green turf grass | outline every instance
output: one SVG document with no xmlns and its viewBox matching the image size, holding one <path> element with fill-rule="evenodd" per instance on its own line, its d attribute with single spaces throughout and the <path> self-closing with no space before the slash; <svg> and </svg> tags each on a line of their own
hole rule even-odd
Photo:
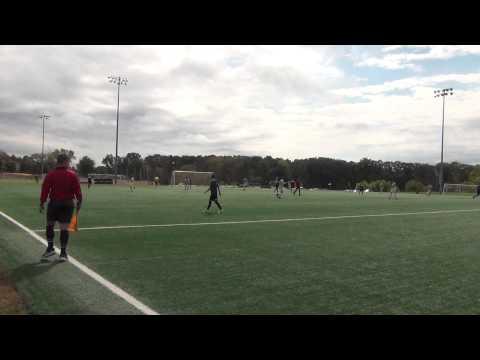
<svg viewBox="0 0 480 360">
<path fill-rule="evenodd" d="M 301 314 L 450 314 L 479 313 L 480 273 L 480 247 L 478 240 L 480 211 L 474 212 L 302 221 L 294 222 L 259 223 L 79 231 L 71 236 L 70 252 L 76 258 L 160 313 L 218 314 L 229 313 L 254 314 Z M 388 194 L 369 193 L 362 197 L 355 193 L 320 191 L 304 191 L 301 197 L 294 197 L 287 191 L 284 199 L 275 199 L 271 190 L 249 189 L 224 189 L 220 202 L 225 208 L 223 215 L 216 215 L 216 205 L 212 205 L 212 214 L 202 214 L 209 198 L 202 187 L 186 192 L 182 188 L 139 186 L 133 193 L 125 186 L 97 185 L 88 190 L 84 187 L 85 202 L 79 217 L 79 227 L 237 221 L 432 211 L 441 210 L 480 209 L 480 201 L 463 195 L 433 196 L 399 193 L 399 200 L 388 200 Z M 30 183 L 0 181 L 0 209 L 32 229 L 43 229 L 44 218 L 38 212 L 39 186 Z"/>
</svg>

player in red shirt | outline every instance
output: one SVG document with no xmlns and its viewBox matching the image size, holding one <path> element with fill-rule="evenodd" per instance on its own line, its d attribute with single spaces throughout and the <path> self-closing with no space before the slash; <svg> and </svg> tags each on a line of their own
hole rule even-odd
<svg viewBox="0 0 480 360">
<path fill-rule="evenodd" d="M 295 181 L 295 191 L 294 189 L 293 195 L 295 195 L 298 190 L 299 197 L 300 195 L 301 197 L 301 186 L 300 182 L 298 178 L 296 178 Z"/>
<path fill-rule="evenodd" d="M 61 250 L 59 261 L 66 261 L 68 258 L 66 251 L 69 237 L 68 226 L 71 220 L 74 210 L 74 199 L 76 199 L 77 214 L 81 207 L 82 195 L 79 180 L 77 174 L 69 168 L 70 160 L 66 154 L 60 154 L 57 158 L 57 165 L 55 169 L 47 174 L 43 182 L 40 200 L 40 212 L 44 211 L 44 204 L 48 198 L 50 199 L 47 209 L 47 217 L 46 236 L 48 244 L 47 251 L 42 255 L 42 259 L 47 259 L 55 254 L 54 247 L 54 226 L 56 221 L 59 221 Z"/>
</svg>

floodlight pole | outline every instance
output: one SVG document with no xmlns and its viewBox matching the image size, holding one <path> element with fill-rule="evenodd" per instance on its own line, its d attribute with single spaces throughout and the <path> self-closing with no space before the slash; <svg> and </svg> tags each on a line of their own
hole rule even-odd
<svg viewBox="0 0 480 360">
<path fill-rule="evenodd" d="M 127 85 L 128 80 L 126 78 L 122 78 L 119 76 L 108 76 L 109 82 L 113 83 L 117 85 L 117 105 L 116 138 L 116 152 L 114 168 L 114 183 L 117 184 L 118 170 L 118 135 L 119 113 L 119 100 L 120 86 L 123 85 Z"/>
<path fill-rule="evenodd" d="M 118 164 L 118 134 L 119 114 L 119 96 L 120 88 L 120 84 L 118 81 L 117 88 L 117 110 L 116 129 L 116 147 L 115 166 L 115 184 L 117 184 Z"/>
<path fill-rule="evenodd" d="M 434 91 L 434 97 L 439 97 L 440 95 L 443 99 L 442 103 L 442 128 L 441 149 L 441 159 L 439 177 L 439 190 L 440 194 L 443 194 L 443 164 L 444 142 L 444 126 L 445 104 L 445 97 L 449 95 L 453 95 L 453 89 L 451 88 L 445 88 L 447 89 L 438 90 Z"/>
<path fill-rule="evenodd" d="M 47 115 L 42 114 L 44 115 L 40 115 L 40 119 L 42 119 L 42 146 L 41 165 L 41 178 L 43 178 L 44 168 L 44 143 L 45 125 L 45 120 L 51 117 Z"/>
</svg>

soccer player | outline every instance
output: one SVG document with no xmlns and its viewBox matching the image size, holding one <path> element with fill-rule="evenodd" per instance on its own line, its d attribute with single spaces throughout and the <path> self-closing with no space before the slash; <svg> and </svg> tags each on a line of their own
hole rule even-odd
<svg viewBox="0 0 480 360">
<path fill-rule="evenodd" d="M 277 176 L 275 179 L 275 185 L 274 194 L 278 199 L 279 197 L 279 180 Z"/>
<path fill-rule="evenodd" d="M 248 186 L 248 179 L 245 177 L 243 180 L 243 190 L 245 191 Z"/>
<path fill-rule="evenodd" d="M 477 193 L 473 195 L 472 199 L 474 199 L 478 197 L 479 195 L 480 197 L 480 183 L 478 186 L 477 184 L 476 192 Z"/>
<path fill-rule="evenodd" d="M 295 180 L 295 189 L 293 193 L 294 196 L 298 190 L 299 196 L 301 196 L 301 184 L 298 178 L 298 176 Z"/>
<path fill-rule="evenodd" d="M 293 192 L 293 190 L 295 186 L 295 182 L 296 181 L 292 180 L 290 182 L 290 188 L 292 194 Z"/>
<path fill-rule="evenodd" d="M 158 186 L 159 184 L 159 177 L 157 176 L 154 177 L 154 182 L 155 186 Z"/>
<path fill-rule="evenodd" d="M 92 183 L 92 179 L 89 175 L 88 180 L 88 189 L 91 187 Z"/>
<path fill-rule="evenodd" d="M 184 180 L 184 190 L 187 191 L 188 189 L 188 177 L 185 177 Z"/>
<path fill-rule="evenodd" d="M 277 194 L 280 199 L 283 195 L 284 187 L 284 181 L 282 177 L 279 181 L 280 194 Z"/>
<path fill-rule="evenodd" d="M 47 259 L 55 254 L 54 247 L 54 230 L 55 222 L 59 222 L 60 230 L 60 234 L 61 252 L 58 260 L 62 262 L 68 260 L 67 251 L 67 246 L 69 237 L 68 226 L 71 220 L 74 210 L 74 199 L 76 199 L 76 208 L 77 214 L 80 210 L 82 201 L 82 194 L 78 177 L 69 167 L 70 160 L 67 155 L 62 153 L 58 155 L 56 168 L 47 175 L 43 181 L 40 199 L 40 212 L 44 212 L 44 204 L 49 197 L 50 201 L 48 203 L 46 218 L 47 218 L 46 235 L 48 245 L 46 251 L 42 256 L 42 260 Z"/>
<path fill-rule="evenodd" d="M 390 190 L 389 200 L 390 198 L 391 200 L 393 195 L 394 199 L 398 199 L 397 195 L 398 189 L 398 188 L 395 182 L 392 182 Z"/>
<path fill-rule="evenodd" d="M 362 196 L 364 195 L 365 188 L 363 184 L 359 184 L 358 187 L 358 191 L 359 195 L 363 195 Z"/>
<path fill-rule="evenodd" d="M 222 212 L 222 207 L 218 201 L 218 195 L 221 196 L 220 188 L 214 173 L 212 174 L 209 188 L 205 191 L 206 194 L 209 190 L 210 192 L 210 196 L 208 205 L 204 213 L 207 213 L 211 206 L 213 200 L 219 209 L 218 213 L 221 214 Z"/>
<path fill-rule="evenodd" d="M 429 196 L 431 195 L 432 189 L 432 185 L 430 184 L 428 185 L 427 186 L 427 190 L 426 195 Z"/>
<path fill-rule="evenodd" d="M 135 188 L 135 181 L 134 177 L 131 177 L 129 181 L 129 185 L 131 192 L 133 192 Z"/>
</svg>

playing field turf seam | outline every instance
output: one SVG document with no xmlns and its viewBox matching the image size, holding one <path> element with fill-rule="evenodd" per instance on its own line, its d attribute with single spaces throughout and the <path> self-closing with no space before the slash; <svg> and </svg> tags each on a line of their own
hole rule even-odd
<svg viewBox="0 0 480 360">
<path fill-rule="evenodd" d="M 159 314 L 129 294 L 100 275 L 78 261 L 72 257 L 69 257 L 69 262 L 83 272 L 95 280 L 108 289 L 113 293 L 121 298 L 131 305 L 138 309 L 143 313 L 149 315 L 157 315 Z M 20 228 L 25 231 L 31 236 L 38 241 L 47 246 L 47 241 L 41 237 L 33 231 L 1 211 L 0 210 L 0 215 Z M 55 246 L 55 252 L 59 255 L 59 249 Z"/>
<path fill-rule="evenodd" d="M 89 227 L 79 228 L 78 231 L 95 230 L 122 229 L 138 228 L 161 227 L 201 226 L 212 225 L 244 224 L 257 223 L 284 222 L 307 221 L 331 220 L 376 217 L 401 216 L 418 215 L 428 215 L 452 213 L 473 212 L 480 211 L 480 209 L 465 209 L 461 210 L 449 210 L 427 211 L 419 212 L 397 213 L 373 214 L 352 215 L 332 216 L 320 217 L 298 218 L 271 219 L 236 221 L 211 222 L 195 223 L 158 224 L 136 225 L 125 225 L 109 226 Z M 39 232 L 45 231 L 44 229 L 34 230 L 32 231 Z"/>
</svg>

